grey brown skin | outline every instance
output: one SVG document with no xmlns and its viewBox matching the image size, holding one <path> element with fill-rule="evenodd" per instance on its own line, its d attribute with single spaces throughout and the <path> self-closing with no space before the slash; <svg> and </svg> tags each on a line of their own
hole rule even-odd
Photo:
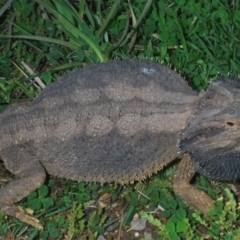
<svg viewBox="0 0 240 240">
<path fill-rule="evenodd" d="M 167 67 L 152 62 L 136 60 L 127 60 L 123 61 L 110 61 L 105 64 L 92 64 L 84 68 L 76 70 L 60 78 L 43 90 L 35 100 L 21 104 L 14 104 L 0 115 L 0 156 L 8 170 L 20 178 L 12 182 L 0 190 L 0 212 L 13 216 L 37 228 L 42 228 L 37 219 L 24 213 L 23 209 L 14 204 L 19 201 L 43 184 L 47 173 L 56 176 L 81 181 L 114 182 L 124 184 L 140 181 L 158 171 L 173 160 L 183 155 L 179 170 L 176 172 L 173 183 L 175 192 L 181 196 L 189 205 L 205 213 L 209 210 L 213 203 L 212 199 L 205 193 L 191 186 L 189 182 L 195 172 L 192 162 L 187 154 L 182 154 L 185 150 L 184 146 L 181 154 L 178 144 L 183 129 L 191 118 L 205 93 L 194 92 L 179 75 Z M 186 139 L 190 136 L 186 133 Z"/>
<path fill-rule="evenodd" d="M 183 131 L 180 145 L 182 152 L 185 152 L 174 177 L 174 189 L 177 194 L 194 208 L 201 209 L 205 212 L 210 209 L 213 202 L 206 194 L 192 187 L 189 183 L 195 172 L 215 180 L 226 181 L 236 181 L 240 179 L 240 146 L 239 142 L 240 136 L 240 121 L 239 117 L 240 111 L 240 84 L 234 80 L 224 79 L 211 84 L 205 95 L 199 102 L 195 112 L 188 122 L 187 125 Z M 201 201 L 197 201 L 200 197 Z"/>
<path fill-rule="evenodd" d="M 181 147 L 183 151 L 187 151 L 191 157 L 194 168 L 199 173 L 212 179 L 226 181 L 236 181 L 240 179 L 240 146 L 239 142 L 240 136 L 240 97 L 240 84 L 234 80 L 227 79 L 223 80 L 219 80 L 211 84 L 206 95 L 202 98 L 197 107 L 197 110 L 193 116 L 189 121 L 183 132 L 183 139 L 181 143 Z"/>
</svg>

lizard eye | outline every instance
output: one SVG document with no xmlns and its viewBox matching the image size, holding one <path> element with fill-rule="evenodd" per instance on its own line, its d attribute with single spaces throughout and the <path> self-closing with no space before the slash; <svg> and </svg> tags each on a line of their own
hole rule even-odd
<svg viewBox="0 0 240 240">
<path fill-rule="evenodd" d="M 229 127 L 233 127 L 234 125 L 234 123 L 229 121 L 228 120 L 227 124 Z"/>
</svg>

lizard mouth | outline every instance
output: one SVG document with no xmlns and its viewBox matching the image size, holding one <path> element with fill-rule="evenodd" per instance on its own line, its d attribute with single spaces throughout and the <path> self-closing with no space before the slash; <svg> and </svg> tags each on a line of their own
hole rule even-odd
<svg viewBox="0 0 240 240">
<path fill-rule="evenodd" d="M 198 138 L 198 140 L 203 139 L 205 142 L 208 138 L 212 143 L 226 141 L 234 141 L 232 140 L 239 141 L 240 139 L 240 120 L 233 119 L 229 118 L 220 118 L 222 119 L 217 119 L 210 121 L 207 120 L 202 122 L 197 126 L 193 126 L 187 127 L 183 133 L 182 141 L 186 141 L 191 138 L 191 142 L 194 138 Z"/>
<path fill-rule="evenodd" d="M 216 180 L 225 180 L 227 181 L 240 179 L 240 121 L 231 119 L 219 119 L 212 121 L 208 121 L 201 123 L 196 131 L 189 131 L 187 129 L 184 137 L 181 142 L 181 146 L 182 150 L 189 153 L 193 162 L 194 167 L 196 171 L 203 175 Z"/>
</svg>

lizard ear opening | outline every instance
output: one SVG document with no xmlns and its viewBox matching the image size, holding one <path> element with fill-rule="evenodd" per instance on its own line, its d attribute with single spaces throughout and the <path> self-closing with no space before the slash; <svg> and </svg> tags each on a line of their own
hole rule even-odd
<svg viewBox="0 0 240 240">
<path fill-rule="evenodd" d="M 229 120 L 226 124 L 228 125 L 226 126 L 233 127 L 234 125 L 234 123 L 230 121 Z"/>
</svg>

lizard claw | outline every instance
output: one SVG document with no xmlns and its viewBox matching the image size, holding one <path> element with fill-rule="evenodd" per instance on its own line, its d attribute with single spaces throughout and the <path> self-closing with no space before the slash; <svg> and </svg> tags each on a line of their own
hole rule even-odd
<svg viewBox="0 0 240 240">
<path fill-rule="evenodd" d="M 11 205 L 5 204 L 0 203 L 1 211 L 2 212 L 5 214 L 18 218 L 19 220 L 28 224 L 40 230 L 44 229 L 43 228 L 41 224 L 40 224 L 38 219 L 25 213 L 22 207 L 18 206 Z"/>
<path fill-rule="evenodd" d="M 44 229 L 43 228 L 41 224 L 40 224 L 38 219 L 32 216 L 25 214 L 23 209 L 20 207 L 16 207 L 20 210 L 17 213 L 16 211 L 15 217 L 19 219 L 19 220 L 28 224 L 40 230 Z"/>
</svg>

